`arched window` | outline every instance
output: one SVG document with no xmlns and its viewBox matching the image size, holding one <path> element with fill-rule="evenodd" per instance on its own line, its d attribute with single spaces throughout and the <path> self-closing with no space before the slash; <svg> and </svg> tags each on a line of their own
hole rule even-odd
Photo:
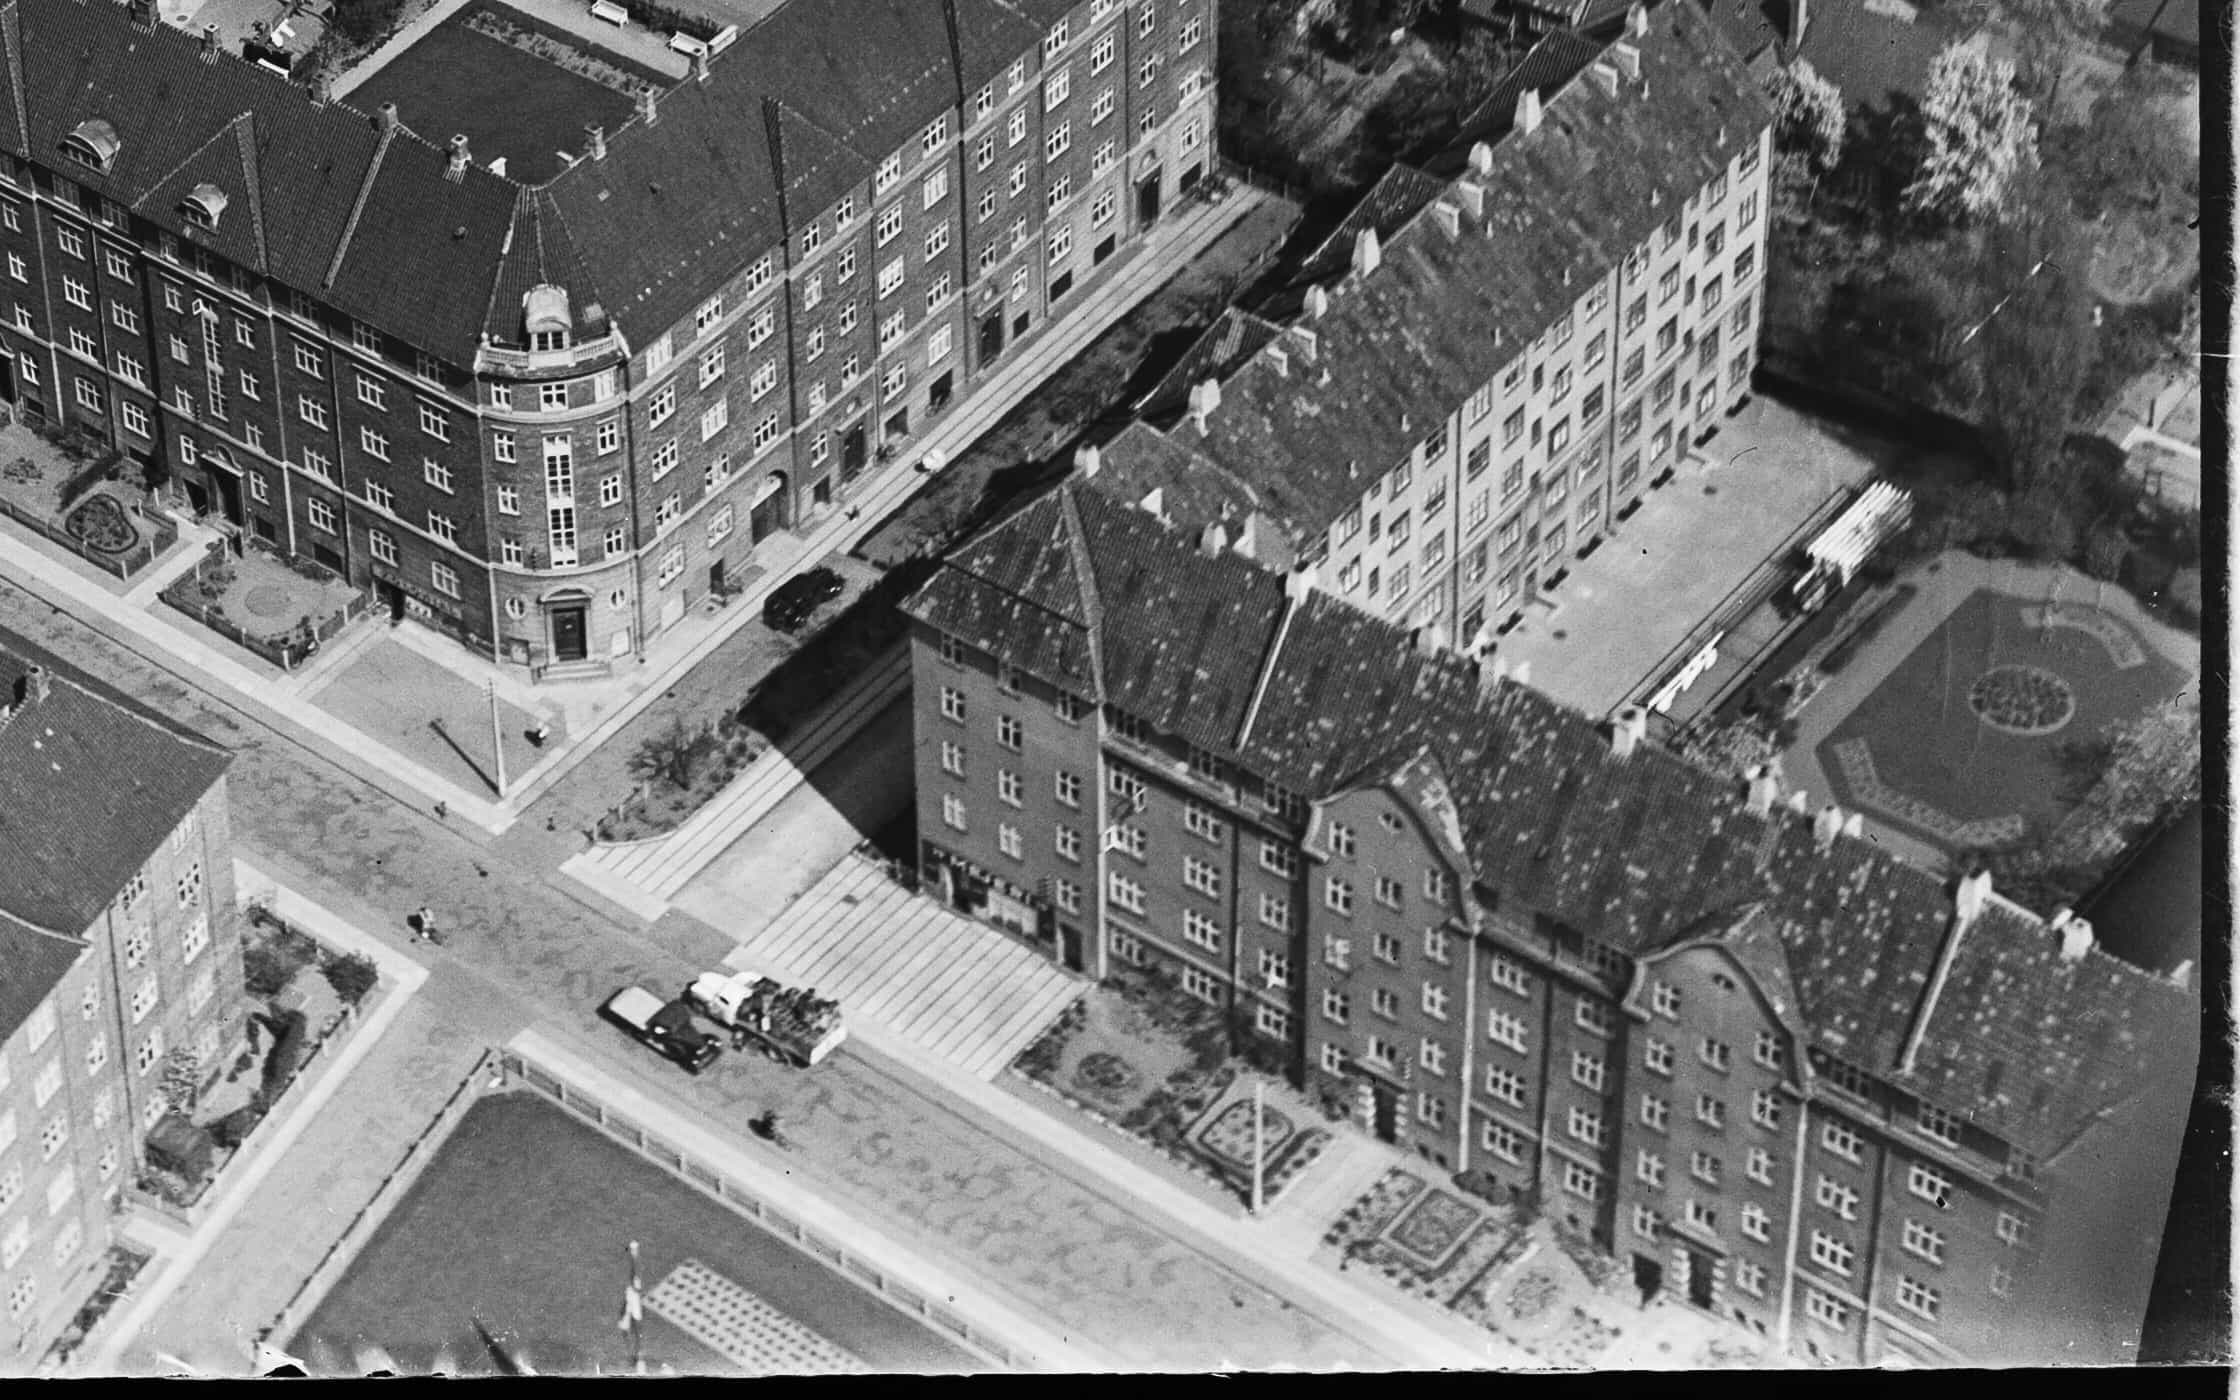
<svg viewBox="0 0 2240 1400">
<path fill-rule="evenodd" d="M 181 215 L 189 225 L 204 229 L 215 229 L 229 202 L 228 196 L 215 185 L 205 182 L 194 187 L 178 206 Z"/>
<path fill-rule="evenodd" d="M 62 149 L 68 158 L 102 173 L 109 171 L 121 144 L 112 125 L 102 118 L 93 118 L 83 122 L 62 139 Z"/>
</svg>

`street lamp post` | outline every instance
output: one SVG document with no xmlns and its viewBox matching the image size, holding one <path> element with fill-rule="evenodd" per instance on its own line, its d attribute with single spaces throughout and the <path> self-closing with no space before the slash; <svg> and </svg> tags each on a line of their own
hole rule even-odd
<svg viewBox="0 0 2240 1400">
<path fill-rule="evenodd" d="M 1259 1216 L 1263 1206 L 1264 1136 L 1264 1083 L 1256 1078 L 1254 1084 L 1254 1144 L 1253 1163 L 1252 1214 Z"/>
<path fill-rule="evenodd" d="M 498 699 L 493 678 L 487 686 L 494 745 L 497 792 L 500 801 L 504 800 L 508 783 L 503 746 L 503 733 Z"/>
</svg>

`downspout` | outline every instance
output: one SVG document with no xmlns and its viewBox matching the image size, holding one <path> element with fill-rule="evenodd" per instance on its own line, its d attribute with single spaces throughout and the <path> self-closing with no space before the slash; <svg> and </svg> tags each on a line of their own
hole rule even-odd
<svg viewBox="0 0 2240 1400">
<path fill-rule="evenodd" d="M 1792 1347 L 1793 1309 L 1796 1279 L 1796 1261 L 1801 1217 L 1803 1181 L 1810 1117 L 1810 1101 L 1808 1097 L 1798 1105 L 1796 1146 L 1792 1159 L 1791 1199 L 1786 1236 L 1781 1301 L 1777 1322 L 1777 1343 L 1785 1354 Z"/>
<path fill-rule="evenodd" d="M 1471 1168 L 1470 1108 L 1474 1079 L 1476 1008 L 1475 999 L 1478 934 L 1477 922 L 1472 920 L 1466 939 L 1465 979 L 1462 1013 L 1463 1029 L 1458 1110 L 1458 1173 Z M 1466 890 L 1459 895 L 1466 907 L 1470 897 Z"/>
</svg>

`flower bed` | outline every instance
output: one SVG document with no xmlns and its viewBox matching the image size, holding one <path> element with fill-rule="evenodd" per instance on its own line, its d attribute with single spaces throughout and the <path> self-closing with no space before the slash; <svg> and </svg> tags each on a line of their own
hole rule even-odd
<svg viewBox="0 0 2240 1400">
<path fill-rule="evenodd" d="M 1071 1080 L 1076 1087 L 1102 1100 L 1117 1100 L 1122 1098 L 1140 1082 L 1141 1075 L 1121 1057 L 1108 1051 L 1096 1051 L 1085 1055 L 1075 1069 Z"/>
<path fill-rule="evenodd" d="M 1505 1313 L 1495 1293 L 1508 1269 L 1531 1254 L 1534 1246 L 1530 1231 L 1520 1226 L 1486 1226 L 1472 1242 L 1474 1248 L 1480 1238 L 1491 1236 L 1497 1240 L 1496 1249 L 1451 1301 L 1450 1308 L 1468 1319 L 1496 1331 Z"/>
<path fill-rule="evenodd" d="M 1391 1168 L 1371 1187 L 1370 1191 L 1350 1205 L 1324 1236 L 1325 1244 L 1342 1247 L 1356 1241 L 1369 1241 L 1398 1215 L 1399 1211 L 1425 1189 L 1426 1181 L 1400 1168 Z"/>
<path fill-rule="evenodd" d="M 51 1344 L 47 1355 L 49 1362 L 66 1363 L 128 1291 L 152 1256 L 124 1245 L 112 1245 L 106 1255 L 103 1279 L 61 1334 Z"/>
<path fill-rule="evenodd" d="M 1229 1165 L 1249 1172 L 1253 1162 L 1255 1132 L 1253 1103 L 1248 1099 L 1241 1098 L 1225 1106 L 1197 1135 L 1197 1144 Z M 1281 1154 L 1296 1130 L 1289 1117 L 1277 1110 L 1267 1109 L 1261 1116 L 1261 1145 L 1265 1160 L 1272 1160 Z"/>
<path fill-rule="evenodd" d="M 1518 1279 L 1507 1292 L 1504 1303 L 1508 1316 L 1517 1321 L 1530 1321 L 1545 1313 L 1560 1297 L 1561 1287 L 1553 1276 L 1543 1271 L 1535 1270 Z"/>
<path fill-rule="evenodd" d="M 116 555 L 129 552 L 139 543 L 140 535 L 120 503 L 108 494 L 95 494 L 85 499 L 65 517 L 64 526 L 71 536 L 91 548 L 106 554 Z"/>
<path fill-rule="evenodd" d="M 1475 1225 L 1481 1216 L 1477 1209 L 1443 1189 L 1434 1188 L 1416 1199 L 1385 1235 L 1388 1240 L 1435 1268 Z"/>
</svg>

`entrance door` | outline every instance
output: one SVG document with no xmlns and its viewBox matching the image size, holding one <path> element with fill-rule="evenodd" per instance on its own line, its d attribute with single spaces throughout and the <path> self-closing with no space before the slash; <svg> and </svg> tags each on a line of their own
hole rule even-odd
<svg viewBox="0 0 2240 1400">
<path fill-rule="evenodd" d="M 939 413 L 946 409 L 952 399 L 954 390 L 953 374 L 945 372 L 936 379 L 929 390 L 928 407 L 929 413 Z"/>
<path fill-rule="evenodd" d="M 983 365 L 993 362 L 1003 351 L 1005 340 L 1004 311 L 1000 308 L 981 320 L 979 334 L 979 357 Z"/>
<path fill-rule="evenodd" d="M 1373 1088 L 1374 1110 L 1374 1133 L 1379 1140 L 1389 1144 L 1397 1142 L 1397 1094 L 1393 1091 L 1380 1085 Z"/>
<path fill-rule="evenodd" d="M 709 591 L 713 594 L 720 594 L 724 592 L 726 579 L 726 564 L 724 560 L 718 559 L 711 563 L 709 573 Z"/>
<path fill-rule="evenodd" d="M 1709 1309 L 1713 1304 L 1713 1283 L 1714 1261 L 1707 1255 L 1693 1249 L 1686 1251 L 1689 1265 L 1687 1291 L 1688 1300 L 1695 1307 Z"/>
<path fill-rule="evenodd" d="M 1633 1257 L 1633 1273 L 1635 1285 L 1645 1306 L 1661 1292 L 1664 1271 L 1662 1263 L 1647 1255 L 1636 1253 Z"/>
<path fill-rule="evenodd" d="M 1077 972 L 1086 972 L 1083 929 L 1075 925 L 1062 922 L 1059 926 L 1059 940 L 1063 965 L 1070 970 Z"/>
<path fill-rule="evenodd" d="M 850 481 L 861 473 L 868 459 L 867 434 L 865 424 L 860 421 L 847 428 L 843 436 L 840 472 L 842 482 Z"/>
<path fill-rule="evenodd" d="M 225 472 L 211 472 L 209 478 L 216 491 L 220 511 L 226 520 L 237 527 L 245 524 L 240 480 L 236 477 Z"/>
<path fill-rule="evenodd" d="M 1160 172 L 1154 172 L 1139 183 L 1137 191 L 1139 229 L 1147 229 L 1157 222 L 1160 212 Z"/>
<path fill-rule="evenodd" d="M 550 615 L 554 658 L 558 662 L 582 661 L 587 657 L 587 608 L 581 604 L 553 609 Z"/>
<path fill-rule="evenodd" d="M 376 579 L 374 585 L 376 594 L 392 623 L 399 622 L 404 618 L 406 605 L 405 595 L 400 585 Z"/>
</svg>

